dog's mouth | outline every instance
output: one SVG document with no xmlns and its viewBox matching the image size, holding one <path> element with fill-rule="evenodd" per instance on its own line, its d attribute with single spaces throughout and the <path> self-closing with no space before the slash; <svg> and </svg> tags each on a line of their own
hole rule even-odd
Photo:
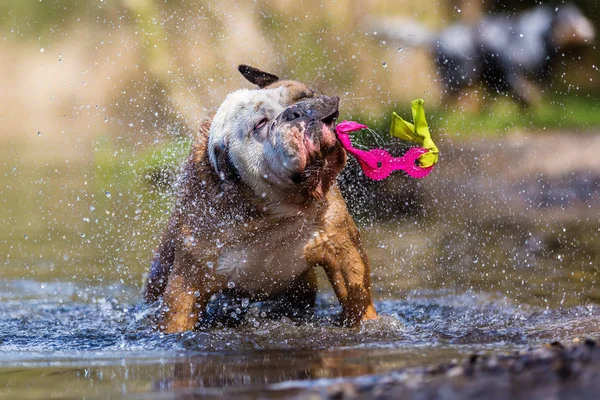
<svg viewBox="0 0 600 400">
<path fill-rule="evenodd" d="M 312 143 L 310 143 L 309 134 L 305 135 L 305 145 L 307 149 L 307 156 L 306 165 L 303 171 L 293 173 L 290 177 L 293 183 L 299 187 L 306 197 L 313 199 L 319 199 L 325 195 L 345 165 L 347 158 L 346 152 L 337 139 L 335 132 L 335 125 L 339 112 L 336 110 L 320 120 L 313 123 L 314 131 L 317 131 L 319 136 L 319 143 L 317 147 Z"/>
<path fill-rule="evenodd" d="M 321 121 L 315 121 L 311 127 L 312 132 L 307 132 L 306 138 L 314 141 L 318 139 L 319 147 L 317 154 L 310 154 L 316 159 L 325 157 L 335 149 L 339 144 L 335 131 L 335 127 L 337 119 L 339 116 L 339 112 L 337 109 L 319 120 Z M 308 161 L 315 161 L 313 159 Z M 308 137 L 312 135 L 312 138 Z"/>
<path fill-rule="evenodd" d="M 280 159 L 281 170 L 286 171 L 280 178 L 288 183 L 282 185 L 294 190 L 293 193 L 302 193 L 302 198 L 318 198 L 325 195 L 346 163 L 346 155 L 335 134 L 335 126 L 339 113 L 339 97 L 320 96 L 320 97 L 300 102 L 290 106 L 275 119 L 273 127 L 279 131 L 276 136 L 281 144 Z M 275 170 L 280 167 L 275 166 Z"/>
<path fill-rule="evenodd" d="M 321 101 L 316 103 L 313 108 L 306 114 L 309 118 L 305 132 L 305 143 L 309 152 L 309 159 L 308 161 L 312 163 L 316 159 L 322 158 L 328 155 L 338 143 L 335 133 L 335 125 L 336 121 L 339 116 L 339 97 L 326 97 Z"/>
<path fill-rule="evenodd" d="M 303 171 L 293 173 L 291 177 L 292 181 L 297 184 L 305 184 L 305 186 L 311 186 L 311 182 L 319 181 L 322 176 L 330 174 L 333 170 L 336 175 L 339 171 L 338 164 L 346 162 L 337 154 L 331 155 L 340 151 L 340 145 L 335 133 L 335 127 L 336 121 L 339 116 L 339 112 L 336 107 L 323 115 L 319 119 L 307 121 L 302 144 L 305 150 L 306 158 L 306 163 Z"/>
</svg>

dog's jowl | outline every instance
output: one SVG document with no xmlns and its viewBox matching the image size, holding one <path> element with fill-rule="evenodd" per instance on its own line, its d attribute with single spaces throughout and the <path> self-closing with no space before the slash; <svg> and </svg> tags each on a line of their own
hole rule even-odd
<svg viewBox="0 0 600 400">
<path fill-rule="evenodd" d="M 346 164 L 346 153 L 337 140 L 334 129 L 340 99 L 319 94 L 301 82 L 280 80 L 274 75 L 246 66 L 240 66 L 239 71 L 259 88 L 253 90 L 241 89 L 228 95 L 212 118 L 204 123 L 197 136 L 189 159 L 183 168 L 181 190 L 175 209 L 164 232 L 152 265 L 145 292 L 145 301 L 152 302 L 162 297 L 164 307 L 160 325 L 166 333 L 193 329 L 212 295 L 224 291 L 256 300 L 278 298 L 291 310 L 306 310 L 314 306 L 317 287 L 315 267 L 323 267 L 342 306 L 342 322 L 350 326 L 377 317 L 370 294 L 370 265 L 355 224 L 336 185 L 336 177 Z"/>
</svg>

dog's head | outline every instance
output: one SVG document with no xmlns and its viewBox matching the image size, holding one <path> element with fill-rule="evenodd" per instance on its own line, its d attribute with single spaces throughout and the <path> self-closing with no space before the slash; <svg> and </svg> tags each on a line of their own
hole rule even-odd
<svg viewBox="0 0 600 400">
<path fill-rule="evenodd" d="M 211 164 L 222 179 L 240 179 L 253 190 L 256 195 L 268 201 L 287 202 L 298 204 L 324 196 L 345 164 L 347 155 L 336 138 L 334 126 L 338 113 L 339 99 L 318 94 L 306 85 L 295 81 L 281 81 L 275 76 L 247 66 L 240 66 L 239 70 L 247 79 L 260 87 L 253 90 L 243 89 L 230 93 L 215 113 L 209 132 L 208 153 Z"/>
</svg>

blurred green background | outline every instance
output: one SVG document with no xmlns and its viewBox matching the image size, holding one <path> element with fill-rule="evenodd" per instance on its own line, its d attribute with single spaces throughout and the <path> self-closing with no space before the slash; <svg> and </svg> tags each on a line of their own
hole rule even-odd
<svg viewBox="0 0 600 400">
<path fill-rule="evenodd" d="M 323 92 L 341 96 L 341 118 L 359 120 L 384 133 L 392 110 L 408 114 L 410 100 L 424 97 L 434 135 L 443 142 L 450 138 L 460 147 L 482 137 L 502 137 L 520 132 L 562 131 L 581 136 L 600 127 L 600 58 L 595 46 L 564 54 L 540 108 L 522 110 L 512 100 L 501 97 L 481 103 L 480 108 L 442 106 L 438 74 L 427 50 L 405 48 L 381 39 L 364 27 L 364 17 L 402 16 L 415 19 L 435 31 L 457 20 L 472 20 L 492 10 L 513 12 L 536 4 L 532 1 L 405 0 L 337 1 L 303 0 L 258 1 L 60 0 L 0 0 L 0 143 L 5 155 L 0 164 L 0 221 L 1 270 L 4 277 L 17 278 L 127 281 L 138 286 L 172 203 L 171 176 L 187 152 L 189 141 L 199 123 L 234 89 L 251 86 L 236 72 L 238 63 L 249 64 L 281 76 L 311 83 Z M 578 3 L 594 24 L 600 15 L 596 0 L 585 0 Z"/>
</svg>

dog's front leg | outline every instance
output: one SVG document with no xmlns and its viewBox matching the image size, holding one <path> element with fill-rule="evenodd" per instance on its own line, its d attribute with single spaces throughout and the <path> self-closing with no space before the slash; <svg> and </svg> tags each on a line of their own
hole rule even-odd
<svg viewBox="0 0 600 400">
<path fill-rule="evenodd" d="M 354 326 L 365 320 L 376 319 L 377 315 L 372 300 L 370 289 L 370 265 L 353 222 L 349 221 L 350 225 L 346 231 L 337 231 L 333 236 L 323 232 L 314 238 L 305 249 L 305 257 L 310 265 L 319 265 L 323 267 L 334 290 L 336 295 L 342 306 L 342 321 L 344 325 Z"/>
<path fill-rule="evenodd" d="M 192 261 L 191 257 L 184 257 L 176 259 L 163 296 L 163 318 L 160 326 L 161 330 L 167 333 L 180 332 L 192 330 L 205 309 L 211 296 L 224 287 L 227 279 L 214 275 L 211 269 L 207 267 L 207 262 L 199 261 Z"/>
</svg>

